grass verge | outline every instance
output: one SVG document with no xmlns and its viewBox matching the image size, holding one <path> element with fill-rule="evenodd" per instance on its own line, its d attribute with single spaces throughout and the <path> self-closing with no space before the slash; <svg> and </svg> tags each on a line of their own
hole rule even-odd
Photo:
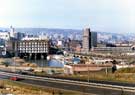
<svg viewBox="0 0 135 95">
<path fill-rule="evenodd" d="M 30 84 L 22 83 L 18 81 L 3 80 L 5 81 L 3 81 L 4 83 L 5 88 L 9 88 L 11 89 L 7 91 L 3 89 L 3 92 L 1 89 L 2 93 L 1 91 L 0 94 L 4 94 L 11 93 L 17 95 L 80 95 L 80 93 L 78 92 L 64 90 L 53 88 L 47 87 L 43 87 Z"/>
</svg>

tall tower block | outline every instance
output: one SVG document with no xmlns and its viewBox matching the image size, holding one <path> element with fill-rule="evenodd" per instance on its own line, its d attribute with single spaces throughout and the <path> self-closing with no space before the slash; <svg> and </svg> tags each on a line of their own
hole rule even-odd
<svg viewBox="0 0 135 95">
<path fill-rule="evenodd" d="M 83 52 L 87 53 L 88 52 L 94 47 L 97 47 L 97 32 L 92 32 L 91 33 L 90 28 L 87 28 L 83 30 Z"/>
<path fill-rule="evenodd" d="M 90 48 L 89 45 L 90 47 L 90 28 L 87 28 L 83 30 L 83 51 L 85 52 L 89 52 Z"/>
</svg>

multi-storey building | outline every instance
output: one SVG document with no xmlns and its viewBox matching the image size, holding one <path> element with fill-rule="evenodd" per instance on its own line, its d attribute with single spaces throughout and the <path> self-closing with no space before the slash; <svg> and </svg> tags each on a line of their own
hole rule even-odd
<svg viewBox="0 0 135 95">
<path fill-rule="evenodd" d="M 91 42 L 90 48 L 95 47 L 97 47 L 97 32 L 90 32 L 90 42 L 91 40 L 90 44 Z"/>
<path fill-rule="evenodd" d="M 17 42 L 16 47 L 18 47 L 14 50 L 17 51 L 19 56 L 21 57 L 25 57 L 26 56 L 30 58 L 31 59 L 36 59 L 34 58 L 39 59 L 43 58 L 41 57 L 46 58 L 47 55 L 49 51 L 49 44 L 47 43 L 49 43 L 48 39 L 44 38 L 39 38 L 41 37 L 37 38 L 33 37 L 34 38 L 30 37 L 32 38 L 25 38 L 20 41 Z"/>
<path fill-rule="evenodd" d="M 88 28 L 86 29 L 84 29 L 83 36 L 83 50 L 86 52 L 88 52 L 90 48 L 89 45 L 90 47 L 90 29 Z"/>
<path fill-rule="evenodd" d="M 92 48 L 97 46 L 97 33 L 96 32 L 92 32 L 91 33 L 90 28 L 86 28 L 85 30 L 84 28 L 83 37 L 83 52 L 88 52 L 91 50 L 89 49 L 93 49 Z"/>
</svg>

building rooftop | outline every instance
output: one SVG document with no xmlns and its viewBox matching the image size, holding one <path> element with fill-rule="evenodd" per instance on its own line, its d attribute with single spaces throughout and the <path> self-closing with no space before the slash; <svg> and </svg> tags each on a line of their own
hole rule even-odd
<svg viewBox="0 0 135 95">
<path fill-rule="evenodd" d="M 47 36 L 43 36 L 33 37 L 29 37 L 27 36 L 22 39 L 23 40 L 48 40 L 48 37 Z"/>
</svg>

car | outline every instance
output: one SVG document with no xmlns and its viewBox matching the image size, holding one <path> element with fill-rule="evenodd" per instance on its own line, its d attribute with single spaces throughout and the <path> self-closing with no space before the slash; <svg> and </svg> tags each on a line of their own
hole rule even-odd
<svg viewBox="0 0 135 95">
<path fill-rule="evenodd" d="M 16 72 L 17 74 L 21 74 L 23 72 L 21 70 L 17 70 Z"/>
<path fill-rule="evenodd" d="M 26 68 L 22 71 L 30 71 L 30 72 L 34 71 L 34 69 L 30 67 Z"/>
<path fill-rule="evenodd" d="M 21 79 L 22 78 L 20 78 L 16 76 L 12 76 L 11 78 L 10 76 L 10 80 L 17 81 Z"/>
</svg>

